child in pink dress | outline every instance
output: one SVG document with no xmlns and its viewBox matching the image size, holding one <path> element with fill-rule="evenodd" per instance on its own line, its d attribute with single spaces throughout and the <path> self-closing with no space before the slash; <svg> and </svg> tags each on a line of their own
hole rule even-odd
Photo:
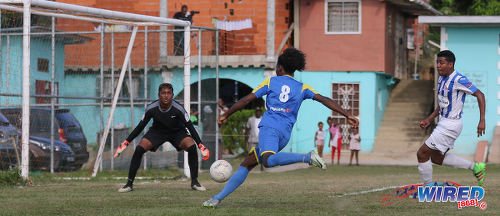
<svg viewBox="0 0 500 216">
<path fill-rule="evenodd" d="M 333 118 L 329 117 L 327 121 L 328 121 L 330 126 L 329 130 L 330 134 L 330 138 L 329 147 L 333 148 L 332 149 L 332 154 L 331 156 L 332 164 L 334 164 L 335 151 L 337 151 L 337 164 L 341 163 L 340 162 L 340 158 L 341 144 L 342 138 L 339 127 L 334 123 Z"/>
</svg>

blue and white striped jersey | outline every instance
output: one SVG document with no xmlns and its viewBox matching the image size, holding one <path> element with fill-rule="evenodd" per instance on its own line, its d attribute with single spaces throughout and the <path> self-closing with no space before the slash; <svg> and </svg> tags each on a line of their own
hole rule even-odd
<svg viewBox="0 0 500 216">
<path fill-rule="evenodd" d="M 461 74 L 455 71 L 447 77 L 440 76 L 438 80 L 438 87 L 437 91 L 440 110 L 440 116 L 450 119 L 461 119 L 463 110 L 463 106 L 465 101 L 466 94 L 472 94 L 476 92 L 477 88 L 469 81 L 467 77 Z"/>
</svg>

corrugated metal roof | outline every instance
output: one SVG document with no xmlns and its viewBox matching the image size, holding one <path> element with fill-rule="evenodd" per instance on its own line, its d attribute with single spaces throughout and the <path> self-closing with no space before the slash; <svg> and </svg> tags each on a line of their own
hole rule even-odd
<svg viewBox="0 0 500 216">
<path fill-rule="evenodd" d="M 398 7 L 402 11 L 408 14 L 416 16 L 421 15 L 442 15 L 442 13 L 434 8 L 426 2 L 421 0 L 388 0 L 386 1 Z"/>
<path fill-rule="evenodd" d="M 425 23 L 433 25 L 470 25 L 468 24 L 475 25 L 486 25 L 499 26 L 500 24 L 500 16 L 419 16 L 418 21 L 420 23 Z"/>
<path fill-rule="evenodd" d="M 219 58 L 219 67 L 224 68 L 231 67 L 235 68 L 240 67 L 268 67 L 276 63 L 270 63 L 265 61 L 265 55 L 220 55 Z M 163 59 L 156 65 L 148 65 L 149 70 L 156 72 L 160 72 L 164 67 L 171 68 L 184 68 L 184 56 L 169 56 L 165 59 L 167 60 Z M 100 66 L 96 66 L 74 65 L 68 66 L 68 64 L 65 68 L 65 74 L 86 73 L 98 73 L 100 70 Z M 202 62 L 201 67 L 206 67 L 215 68 L 216 64 L 216 56 L 202 56 Z M 191 69 L 198 66 L 198 56 L 191 56 Z M 134 73 L 138 71 L 142 71 L 145 67 L 142 65 L 136 65 L 131 67 Z M 109 73 L 110 69 L 110 66 L 105 66 L 104 69 L 105 73 Z M 121 67 L 115 66 L 115 71 L 119 71 Z"/>
</svg>

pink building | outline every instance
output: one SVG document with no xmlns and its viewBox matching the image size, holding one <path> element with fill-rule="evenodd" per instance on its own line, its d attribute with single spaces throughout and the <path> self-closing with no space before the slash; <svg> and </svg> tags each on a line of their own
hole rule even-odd
<svg viewBox="0 0 500 216">
<path fill-rule="evenodd" d="M 302 0 L 296 1 L 299 5 L 298 13 L 293 16 L 298 22 L 295 34 L 299 38 L 295 38 L 294 45 L 308 54 L 308 70 L 315 71 L 367 71 L 382 72 L 393 75 L 397 78 L 404 79 L 408 78 L 408 37 L 411 45 L 412 39 L 413 20 L 419 15 L 434 15 L 440 13 L 423 1 L 415 1 L 393 0 L 386 1 L 372 0 Z"/>
</svg>

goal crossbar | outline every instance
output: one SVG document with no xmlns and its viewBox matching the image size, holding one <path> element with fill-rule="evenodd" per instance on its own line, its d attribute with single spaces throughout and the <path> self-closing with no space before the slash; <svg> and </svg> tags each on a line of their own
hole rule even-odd
<svg viewBox="0 0 500 216">
<path fill-rule="evenodd" d="M 99 144 L 99 150 L 93 171 L 92 176 L 96 176 L 98 169 L 98 165 L 101 160 L 105 141 L 107 137 L 113 113 L 113 108 L 115 108 L 127 65 L 130 64 L 130 55 L 138 28 L 138 26 L 165 25 L 179 26 L 184 27 L 184 38 L 185 42 L 184 51 L 184 86 L 185 88 L 184 101 L 190 101 L 190 42 L 191 22 L 171 18 L 159 17 L 95 8 L 65 3 L 41 0 L 0 0 L 0 8 L 23 13 L 23 72 L 22 81 L 23 85 L 22 90 L 23 94 L 22 123 L 23 132 L 22 133 L 23 147 L 21 169 L 22 177 L 28 179 L 28 166 L 29 162 L 28 151 L 29 122 L 30 90 L 29 86 L 30 76 L 30 37 L 31 33 L 30 28 L 31 24 L 30 20 L 31 14 L 38 14 L 46 16 L 57 17 L 101 23 L 120 24 L 125 24 L 133 26 L 133 29 L 129 44 L 120 75 L 118 86 L 114 94 L 112 108 L 109 114 L 107 123 Z M 190 103 L 184 103 L 184 108 L 189 111 Z M 202 30 L 203 26 L 198 29 Z"/>
</svg>

